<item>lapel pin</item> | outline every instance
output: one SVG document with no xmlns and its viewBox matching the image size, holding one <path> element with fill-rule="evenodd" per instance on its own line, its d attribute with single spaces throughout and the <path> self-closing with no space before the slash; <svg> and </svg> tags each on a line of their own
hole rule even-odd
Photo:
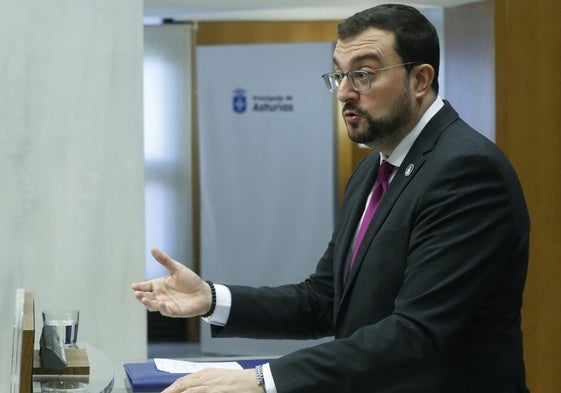
<svg viewBox="0 0 561 393">
<path fill-rule="evenodd" d="M 405 172 L 405 176 L 407 177 L 410 176 L 414 169 L 414 164 L 410 163 L 406 168 Z"/>
</svg>

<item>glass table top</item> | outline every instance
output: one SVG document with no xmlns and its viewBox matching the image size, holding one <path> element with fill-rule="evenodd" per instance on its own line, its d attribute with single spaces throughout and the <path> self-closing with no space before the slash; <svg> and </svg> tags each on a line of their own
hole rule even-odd
<svg viewBox="0 0 561 393">
<path fill-rule="evenodd" d="M 84 348 L 87 352 L 90 369 L 90 374 L 87 383 L 89 393 L 108 393 L 112 392 L 114 383 L 114 374 L 113 365 L 110 359 L 101 351 L 95 347 L 87 344 L 79 344 L 79 348 Z M 37 375 L 33 374 L 33 393 L 41 393 L 41 384 L 48 381 L 77 381 L 84 382 L 84 375 Z"/>
</svg>

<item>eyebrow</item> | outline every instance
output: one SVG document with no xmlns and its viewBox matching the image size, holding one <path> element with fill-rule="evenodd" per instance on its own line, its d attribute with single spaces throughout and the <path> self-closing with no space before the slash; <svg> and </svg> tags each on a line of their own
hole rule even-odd
<svg viewBox="0 0 561 393">
<path fill-rule="evenodd" d="M 352 58 L 351 60 L 351 64 L 361 63 L 362 62 L 366 60 L 374 60 L 378 62 L 380 62 L 380 57 L 378 54 L 374 53 L 369 53 L 361 55 Z M 335 66 L 339 66 L 339 64 L 336 58 L 334 56 L 333 61 L 333 62 Z"/>
</svg>

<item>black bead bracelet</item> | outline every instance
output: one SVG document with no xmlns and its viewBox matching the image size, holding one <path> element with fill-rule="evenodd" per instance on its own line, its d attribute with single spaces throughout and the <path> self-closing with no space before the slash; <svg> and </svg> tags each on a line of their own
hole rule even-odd
<svg viewBox="0 0 561 393">
<path fill-rule="evenodd" d="M 206 281 L 206 282 L 209 286 L 211 290 L 212 299 L 211 304 L 211 306 L 208 312 L 203 315 L 201 315 L 202 318 L 206 318 L 210 316 L 214 313 L 216 306 L 216 292 L 215 287 L 212 281 Z"/>
</svg>

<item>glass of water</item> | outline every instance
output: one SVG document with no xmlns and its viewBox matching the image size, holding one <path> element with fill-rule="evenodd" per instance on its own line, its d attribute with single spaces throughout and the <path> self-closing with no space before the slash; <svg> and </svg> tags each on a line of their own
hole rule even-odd
<svg viewBox="0 0 561 393">
<path fill-rule="evenodd" d="M 43 326 L 51 326 L 57 333 L 66 348 L 76 348 L 77 337 L 79 321 L 79 310 L 70 310 L 62 311 L 48 310 L 42 312 L 43 318 Z"/>
</svg>

